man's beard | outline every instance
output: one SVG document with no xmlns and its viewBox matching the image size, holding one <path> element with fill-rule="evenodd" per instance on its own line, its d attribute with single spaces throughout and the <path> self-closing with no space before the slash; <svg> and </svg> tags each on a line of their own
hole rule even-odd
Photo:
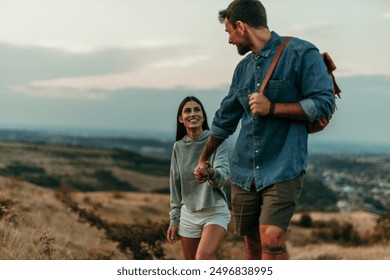
<svg viewBox="0 0 390 280">
<path fill-rule="evenodd" d="M 244 55 L 250 51 L 251 51 L 251 47 L 252 47 L 249 40 L 248 40 L 247 36 L 245 36 L 242 44 L 238 45 L 236 45 L 238 53 L 241 55 Z"/>
</svg>

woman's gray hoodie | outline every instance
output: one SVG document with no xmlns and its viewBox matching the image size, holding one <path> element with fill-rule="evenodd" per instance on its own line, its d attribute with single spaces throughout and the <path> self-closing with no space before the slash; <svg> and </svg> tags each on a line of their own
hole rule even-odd
<svg viewBox="0 0 390 280">
<path fill-rule="evenodd" d="M 193 140 L 186 135 L 174 144 L 171 161 L 170 176 L 170 204 L 171 208 L 170 215 L 170 225 L 176 226 L 179 224 L 181 208 L 183 204 L 191 211 L 195 211 L 216 206 L 223 206 L 227 204 L 227 197 L 223 190 L 223 186 L 228 179 L 229 174 L 228 159 L 228 147 L 225 140 L 211 157 L 209 161 L 211 166 L 215 171 L 212 178 L 204 183 L 200 184 L 194 177 L 194 170 L 198 163 L 200 157 L 209 135 L 209 131 L 205 130 L 197 139 Z"/>
</svg>

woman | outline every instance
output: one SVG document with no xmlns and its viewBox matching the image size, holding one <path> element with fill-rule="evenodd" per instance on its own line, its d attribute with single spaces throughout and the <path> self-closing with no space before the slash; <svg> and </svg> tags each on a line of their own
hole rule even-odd
<svg viewBox="0 0 390 280">
<path fill-rule="evenodd" d="M 172 243 L 180 238 L 184 259 L 215 259 L 215 254 L 225 235 L 230 218 L 230 212 L 227 205 L 227 199 L 222 187 L 228 178 L 229 173 L 228 164 L 228 148 L 225 141 L 212 156 L 208 164 L 207 175 L 201 184 L 195 179 L 194 170 L 197 165 L 199 157 L 206 142 L 209 134 L 209 130 L 206 113 L 202 104 L 196 97 L 191 96 L 185 98 L 179 106 L 177 114 L 177 123 L 176 142 L 173 147 L 170 176 L 170 225 L 167 232 L 167 240 Z"/>
</svg>

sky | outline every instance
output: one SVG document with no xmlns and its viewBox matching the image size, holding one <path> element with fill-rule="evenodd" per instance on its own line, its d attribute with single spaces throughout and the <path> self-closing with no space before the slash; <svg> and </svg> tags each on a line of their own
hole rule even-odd
<svg viewBox="0 0 390 280">
<path fill-rule="evenodd" d="M 181 99 L 188 95 L 195 95 L 203 101 L 210 120 L 227 92 L 235 66 L 243 57 L 238 55 L 236 48 L 228 43 L 228 36 L 217 18 L 218 11 L 227 7 L 230 1 L 220 0 L 153 0 L 147 1 L 113 0 L 0 0 L 0 126 L 15 128 L 55 127 L 59 129 L 70 127 L 85 129 L 113 129 L 127 131 L 143 131 L 174 134 L 176 111 Z M 386 0 L 268 0 L 262 2 L 267 10 L 269 27 L 280 35 L 290 35 L 310 41 L 323 51 L 330 53 L 338 68 L 335 73 L 343 92 L 332 125 L 320 137 L 331 140 L 377 142 L 390 143 L 390 130 L 384 129 L 390 116 L 385 107 L 390 101 L 390 72 L 388 51 L 390 47 L 390 1 Z"/>
</svg>

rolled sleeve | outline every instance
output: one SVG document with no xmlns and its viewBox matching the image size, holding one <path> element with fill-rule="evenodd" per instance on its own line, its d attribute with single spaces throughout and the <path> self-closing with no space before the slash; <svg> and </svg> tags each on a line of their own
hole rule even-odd
<svg viewBox="0 0 390 280">
<path fill-rule="evenodd" d="M 313 122 L 317 117 L 317 109 L 313 100 L 309 99 L 304 99 L 306 100 L 302 100 L 299 102 L 309 122 Z"/>
<path fill-rule="evenodd" d="M 328 74 L 322 57 L 317 48 L 310 44 L 306 47 L 300 49 L 301 54 L 297 66 L 299 86 L 301 90 L 303 98 L 300 102 L 300 104 L 309 121 L 312 122 L 320 119 L 329 118 L 334 111 L 334 101 L 332 80 Z"/>
<path fill-rule="evenodd" d="M 231 133 L 229 131 L 222 129 L 215 125 L 212 125 L 210 131 L 211 133 L 209 134 L 218 139 L 226 140 L 230 135 Z"/>
</svg>

